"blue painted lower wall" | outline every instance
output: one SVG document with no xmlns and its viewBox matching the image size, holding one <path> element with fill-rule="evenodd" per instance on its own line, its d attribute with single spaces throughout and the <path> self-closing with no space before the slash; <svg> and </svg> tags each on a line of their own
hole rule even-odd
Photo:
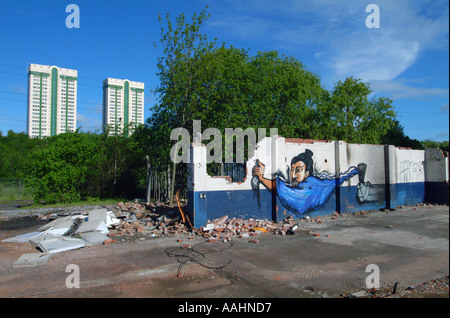
<svg viewBox="0 0 450 318">
<path fill-rule="evenodd" d="M 363 202 L 359 202 L 357 196 L 358 190 L 357 186 L 341 187 L 340 190 L 340 199 L 341 201 L 339 213 L 350 213 L 354 212 L 371 210 L 380 209 L 386 207 L 386 199 L 385 186 L 381 184 L 375 185 L 377 188 L 377 194 L 376 198 L 372 198 L 367 200 Z"/>
<path fill-rule="evenodd" d="M 400 183 L 393 185 L 395 188 L 396 197 L 395 200 L 396 206 L 407 206 L 414 205 L 425 202 L 425 182 L 417 182 L 415 183 Z"/>
<path fill-rule="evenodd" d="M 279 199 L 266 189 L 260 189 L 258 198 L 258 193 L 252 190 L 188 192 L 188 200 L 189 217 L 196 229 L 206 224 L 207 220 L 211 220 L 225 216 L 247 219 L 251 218 L 273 220 L 277 222 L 281 221 L 292 214 L 284 208 Z M 331 214 L 336 211 L 340 213 L 348 213 L 369 210 L 374 210 L 388 207 L 386 199 L 389 198 L 390 207 L 407 206 L 425 202 L 444 204 L 448 204 L 448 183 L 418 182 L 414 183 L 405 183 L 391 184 L 387 194 L 385 185 L 374 185 L 377 195 L 363 202 L 358 197 L 358 186 L 340 187 L 336 192 L 336 188 L 324 207 L 309 214 L 312 217 Z"/>
<path fill-rule="evenodd" d="M 198 228 L 206 224 L 207 220 L 212 220 L 226 215 L 230 218 L 236 217 L 237 218 L 250 219 L 248 218 L 273 220 L 273 210 L 272 193 L 265 189 L 259 190 L 259 201 L 258 198 L 258 193 L 252 190 L 228 191 L 222 191 L 188 192 L 188 207 L 190 220 L 194 220 L 194 227 Z"/>
</svg>

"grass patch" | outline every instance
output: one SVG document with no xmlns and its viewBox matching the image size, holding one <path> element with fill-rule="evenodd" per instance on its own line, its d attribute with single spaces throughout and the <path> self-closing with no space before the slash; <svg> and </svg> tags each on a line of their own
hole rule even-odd
<svg viewBox="0 0 450 318">
<path fill-rule="evenodd" d="M 18 208 L 21 209 L 29 209 L 50 208 L 64 208 L 69 207 L 84 206 L 107 205 L 116 205 L 118 202 L 123 201 L 128 201 L 124 199 L 107 199 L 91 198 L 91 199 L 84 201 L 75 202 L 67 203 L 42 204 L 37 203 L 24 207 Z"/>
<path fill-rule="evenodd" d="M 31 200 L 33 199 L 32 194 L 27 191 L 26 190 L 23 186 L 9 185 L 0 184 L 0 204 L 9 203 L 13 201 L 24 200 Z"/>
</svg>

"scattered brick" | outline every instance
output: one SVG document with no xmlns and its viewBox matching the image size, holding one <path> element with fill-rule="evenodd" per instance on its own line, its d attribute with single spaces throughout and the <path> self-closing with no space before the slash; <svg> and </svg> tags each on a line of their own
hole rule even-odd
<svg viewBox="0 0 450 318">
<path fill-rule="evenodd" d="M 112 243 L 116 243 L 117 241 L 112 239 L 108 239 L 104 241 L 104 244 L 107 245 Z"/>
<path fill-rule="evenodd" d="M 338 219 L 340 213 L 334 212 L 327 218 L 321 217 L 311 217 L 307 216 L 301 220 L 297 220 L 292 216 L 286 216 L 283 221 L 279 222 L 253 218 L 246 219 L 234 217 L 230 218 L 226 215 L 216 219 L 207 221 L 207 224 L 197 229 L 191 229 L 187 224 L 182 224 L 181 217 L 178 213 L 171 214 L 179 219 L 168 219 L 164 213 L 155 213 L 155 210 L 162 209 L 166 211 L 168 207 L 159 203 L 148 205 L 136 202 L 126 203 L 122 202 L 118 204 L 119 212 L 118 218 L 122 212 L 127 217 L 122 217 L 120 225 L 110 231 L 111 237 L 125 235 L 143 234 L 152 236 L 171 235 L 175 236 L 183 234 L 187 234 L 187 239 L 191 240 L 198 236 L 205 238 L 208 242 L 229 241 L 234 237 L 241 238 L 246 238 L 256 242 L 256 236 L 269 234 L 285 236 L 286 235 L 295 235 L 298 231 L 301 222 L 316 222 L 318 224 Z M 322 234 L 309 230 L 308 235 L 319 236 Z M 366 211 L 361 211 L 357 213 L 364 216 Z M 187 248 L 191 248 L 189 244 L 183 246 Z M 176 241 L 182 243 L 181 238 Z M 328 234 L 324 237 L 330 237 Z"/>
</svg>

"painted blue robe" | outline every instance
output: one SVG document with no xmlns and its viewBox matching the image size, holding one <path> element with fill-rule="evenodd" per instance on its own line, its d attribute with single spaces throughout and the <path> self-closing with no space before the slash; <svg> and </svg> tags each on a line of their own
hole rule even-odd
<svg viewBox="0 0 450 318">
<path fill-rule="evenodd" d="M 343 174 L 337 179 L 333 177 L 321 178 L 314 176 L 310 176 L 300 183 L 295 186 L 293 186 L 286 182 L 283 178 L 277 177 L 276 181 L 277 189 L 277 194 L 281 202 L 286 209 L 297 216 L 305 215 L 322 208 L 326 205 L 332 194 L 336 186 L 340 186 L 345 181 L 359 173 L 358 169 L 355 167 L 351 167 L 348 171 Z"/>
</svg>

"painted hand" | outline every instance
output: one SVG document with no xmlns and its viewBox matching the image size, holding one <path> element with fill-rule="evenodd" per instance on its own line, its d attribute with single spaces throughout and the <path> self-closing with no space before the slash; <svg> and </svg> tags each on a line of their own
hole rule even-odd
<svg viewBox="0 0 450 318">
<path fill-rule="evenodd" d="M 259 166 L 257 166 L 253 167 L 252 171 L 252 175 L 257 176 L 261 180 L 263 178 L 265 167 L 266 166 L 259 161 L 258 162 Z"/>
</svg>

